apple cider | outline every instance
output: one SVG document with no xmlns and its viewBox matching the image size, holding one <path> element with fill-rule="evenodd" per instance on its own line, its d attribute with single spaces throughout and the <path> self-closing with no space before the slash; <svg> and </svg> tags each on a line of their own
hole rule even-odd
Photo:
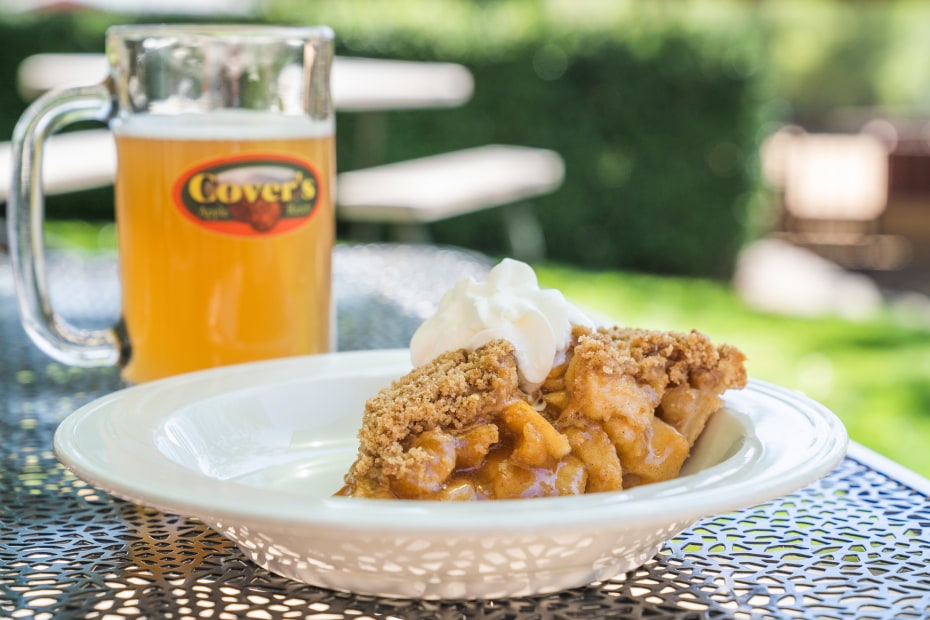
<svg viewBox="0 0 930 620">
<path fill-rule="evenodd" d="M 335 156 L 332 124 L 315 123 L 305 117 L 229 112 L 225 123 L 211 113 L 209 124 L 197 122 L 197 116 L 137 117 L 114 127 L 119 161 L 115 191 L 124 324 L 132 347 L 122 374 L 127 382 L 136 383 L 209 367 L 330 350 L 332 341 L 331 256 L 334 234 L 332 190 Z"/>
</svg>

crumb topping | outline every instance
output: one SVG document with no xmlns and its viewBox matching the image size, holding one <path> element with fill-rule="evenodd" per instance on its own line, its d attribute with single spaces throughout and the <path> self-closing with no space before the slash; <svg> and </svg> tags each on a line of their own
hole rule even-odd
<svg viewBox="0 0 930 620">
<path fill-rule="evenodd" d="M 553 369 L 540 391 L 530 395 L 520 390 L 514 345 L 500 338 L 471 352 L 462 349 L 445 353 L 418 367 L 367 401 L 359 435 L 359 456 L 346 475 L 343 494 L 372 497 L 417 496 L 458 499 L 529 496 L 547 485 L 559 485 L 562 493 L 585 492 L 586 484 L 596 491 L 624 488 L 675 476 L 710 415 L 720 407 L 724 390 L 746 386 L 745 355 L 733 346 L 715 345 L 699 331 L 680 333 L 617 327 L 588 328 L 575 326 L 565 362 Z M 546 449 L 558 438 L 572 454 L 562 454 L 551 464 Z M 537 484 L 532 481 L 550 468 L 553 473 L 566 466 L 561 478 Z M 537 455 L 540 462 L 527 469 L 523 453 Z M 468 474 L 457 477 L 458 468 Z"/>
<path fill-rule="evenodd" d="M 480 422 L 491 410 L 512 399 L 518 392 L 518 378 L 514 347 L 507 340 L 496 340 L 470 353 L 463 349 L 445 353 L 394 382 L 367 402 L 358 438 L 360 442 L 359 457 L 348 476 L 358 478 L 365 476 L 376 465 L 391 470 L 401 470 L 412 464 L 403 462 L 408 459 L 416 460 L 421 451 L 404 452 L 406 440 L 434 428 L 467 428 Z"/>
<path fill-rule="evenodd" d="M 716 346 L 701 332 L 692 329 L 689 333 L 657 331 L 619 327 L 601 327 L 591 337 L 604 336 L 610 340 L 621 356 L 634 361 L 637 378 L 656 387 L 675 387 L 683 385 L 699 388 L 702 380 L 706 380 L 708 373 L 721 372 L 725 374 L 721 379 L 732 388 L 743 388 L 746 382 L 745 355 L 733 346 L 724 344 Z"/>
</svg>

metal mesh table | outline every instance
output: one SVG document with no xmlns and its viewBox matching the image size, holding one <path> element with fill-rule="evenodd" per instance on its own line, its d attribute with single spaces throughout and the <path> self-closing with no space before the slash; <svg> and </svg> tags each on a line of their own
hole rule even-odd
<svg viewBox="0 0 930 620">
<path fill-rule="evenodd" d="M 0 618 L 191 618 L 317 619 L 411 618 L 562 619 L 609 617 L 636 618 L 924 618 L 930 616 L 930 482 L 855 445 L 840 466 L 821 481 L 779 500 L 701 521 L 671 541 L 643 567 L 616 579 L 553 595 L 501 601 L 424 602 L 380 599 L 324 590 L 278 577 L 248 562 L 231 542 L 195 520 L 120 501 L 81 482 L 56 461 L 51 440 L 58 423 L 76 408 L 120 386 L 113 369 L 79 370 L 50 361 L 28 341 L 18 321 L 8 260 L 0 256 Z M 339 246 L 334 257 L 340 349 L 404 347 L 419 322 L 434 309 L 441 292 L 457 277 L 484 274 L 490 266 L 484 258 L 457 251 L 415 246 Z M 51 264 L 53 303 L 76 323 L 96 327 L 116 317 L 118 288 L 113 257 L 58 256 Z"/>
</svg>

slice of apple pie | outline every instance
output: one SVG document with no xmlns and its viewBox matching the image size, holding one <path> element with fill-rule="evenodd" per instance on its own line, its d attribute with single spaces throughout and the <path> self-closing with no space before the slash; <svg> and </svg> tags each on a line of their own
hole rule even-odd
<svg viewBox="0 0 930 620">
<path fill-rule="evenodd" d="M 715 346 L 701 333 L 662 332 L 623 328 L 595 328 L 574 325 L 567 349 L 542 383 L 528 386 L 519 373 L 515 346 L 501 337 L 475 348 L 446 352 L 404 376 L 367 402 L 359 437 L 359 452 L 338 495 L 358 497 L 451 500 L 522 498 L 613 491 L 675 478 L 711 414 L 720 408 L 724 390 L 745 386 L 744 354 L 730 345 Z"/>
</svg>

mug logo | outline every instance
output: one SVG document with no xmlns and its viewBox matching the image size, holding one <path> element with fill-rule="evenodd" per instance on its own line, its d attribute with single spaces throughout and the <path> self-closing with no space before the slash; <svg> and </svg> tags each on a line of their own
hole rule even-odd
<svg viewBox="0 0 930 620">
<path fill-rule="evenodd" d="M 296 158 L 278 155 L 255 154 L 214 160 L 197 166 L 183 173 L 175 184 L 174 195 L 176 206 L 188 219 L 205 228 L 219 232 L 242 236 L 264 236 L 278 234 L 292 230 L 307 222 L 315 211 L 320 198 L 321 188 L 319 175 L 309 163 Z"/>
</svg>

